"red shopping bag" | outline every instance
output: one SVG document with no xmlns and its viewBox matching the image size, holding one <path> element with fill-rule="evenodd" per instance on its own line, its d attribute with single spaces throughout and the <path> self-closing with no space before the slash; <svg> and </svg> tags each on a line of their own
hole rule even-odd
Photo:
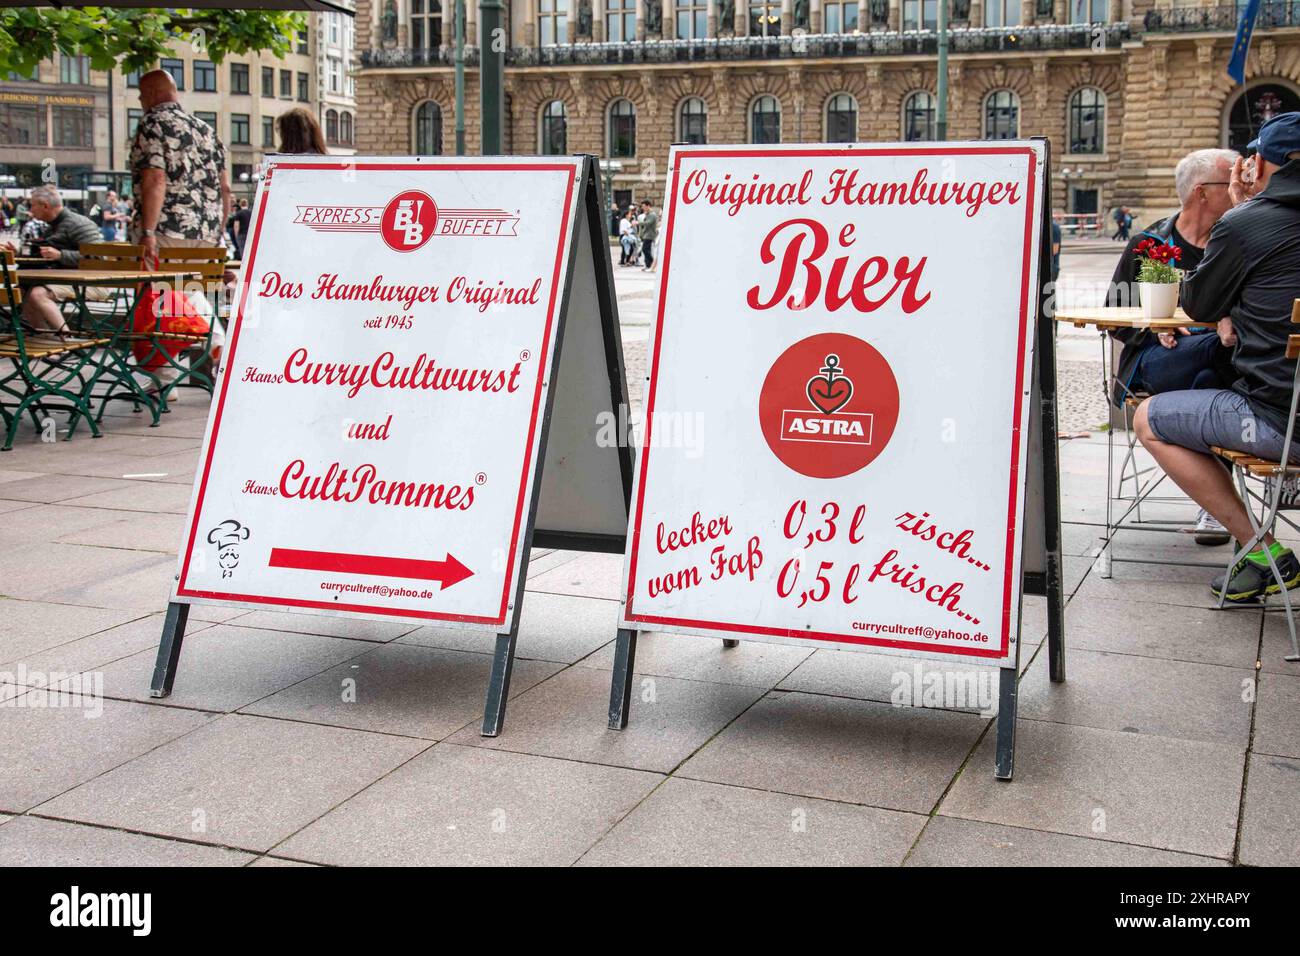
<svg viewBox="0 0 1300 956">
<path fill-rule="evenodd" d="M 166 333 L 207 336 L 210 329 L 208 320 L 198 312 L 183 292 L 172 289 L 160 292 L 150 283 L 143 290 L 137 302 L 132 322 L 132 332 L 142 336 L 153 334 L 153 338 L 136 338 L 133 343 L 133 352 L 138 365 L 151 372 L 168 365 L 167 355 L 173 356 L 198 344 L 192 340 L 164 338 Z"/>
</svg>

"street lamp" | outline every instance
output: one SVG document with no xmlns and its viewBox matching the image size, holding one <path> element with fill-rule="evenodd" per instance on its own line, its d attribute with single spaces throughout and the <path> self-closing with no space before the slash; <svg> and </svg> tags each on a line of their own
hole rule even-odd
<svg viewBox="0 0 1300 956">
<path fill-rule="evenodd" d="M 604 185 L 604 193 L 612 208 L 613 199 L 612 194 L 613 178 L 624 169 L 623 164 L 617 160 L 600 159 L 599 163 Z M 611 234 L 615 234 L 613 221 L 611 216 L 610 226 Z"/>
</svg>

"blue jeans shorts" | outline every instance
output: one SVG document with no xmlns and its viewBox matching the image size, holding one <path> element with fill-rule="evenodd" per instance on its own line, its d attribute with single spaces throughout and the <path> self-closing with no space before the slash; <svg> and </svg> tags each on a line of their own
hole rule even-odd
<svg viewBox="0 0 1300 956">
<path fill-rule="evenodd" d="M 1280 457 L 1285 436 L 1256 414 L 1243 396 L 1231 390 L 1201 389 L 1159 393 L 1150 398 L 1147 405 L 1148 422 L 1155 436 L 1161 441 L 1208 454 L 1212 446 L 1243 452 L 1267 460 L 1277 461 Z M 1300 430 L 1293 439 L 1290 455 L 1291 463 L 1300 463 Z"/>
</svg>

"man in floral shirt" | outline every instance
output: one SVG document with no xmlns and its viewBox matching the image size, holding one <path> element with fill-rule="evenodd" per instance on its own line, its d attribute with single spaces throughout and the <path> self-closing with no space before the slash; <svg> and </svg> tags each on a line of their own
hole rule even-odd
<svg viewBox="0 0 1300 956">
<path fill-rule="evenodd" d="M 160 246 L 221 245 L 223 227 L 230 210 L 231 193 L 226 171 L 225 150 L 212 127 L 183 110 L 178 101 L 175 82 L 167 71 L 153 70 L 140 77 L 139 92 L 143 112 L 129 156 L 136 202 L 131 227 L 132 240 L 143 246 L 147 258 L 152 258 Z"/>
</svg>

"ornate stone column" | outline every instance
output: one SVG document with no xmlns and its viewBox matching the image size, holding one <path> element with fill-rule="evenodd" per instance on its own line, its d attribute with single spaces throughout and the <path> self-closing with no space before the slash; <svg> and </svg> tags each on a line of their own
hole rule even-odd
<svg viewBox="0 0 1300 956">
<path fill-rule="evenodd" d="M 888 19 L 888 26 L 890 30 L 896 32 L 902 29 L 902 17 L 901 4 L 900 0 L 889 0 Z M 869 16 L 869 6 L 865 2 L 860 4 L 860 19 L 864 16 Z"/>
<path fill-rule="evenodd" d="M 477 4 L 471 0 L 466 0 L 466 12 L 465 39 L 467 46 L 477 46 Z"/>
<path fill-rule="evenodd" d="M 1022 0 L 1020 21 L 1024 26 L 1032 25 L 1035 21 L 1036 9 L 1036 0 Z"/>
<path fill-rule="evenodd" d="M 592 0 L 593 19 L 592 32 L 592 39 L 597 42 L 602 42 L 605 38 L 605 14 L 606 10 L 604 0 Z"/>
<path fill-rule="evenodd" d="M 787 36 L 791 34 L 793 26 L 793 5 L 792 0 L 781 0 L 781 32 L 783 36 Z"/>
<path fill-rule="evenodd" d="M 637 40 L 644 40 L 646 35 L 645 26 L 645 17 L 646 13 L 645 4 L 645 0 L 636 0 L 635 11 L 636 9 L 635 36 Z"/>
<path fill-rule="evenodd" d="M 735 36 L 740 37 L 747 36 L 749 32 L 749 9 L 748 0 L 736 0 L 735 7 L 735 13 L 734 30 Z"/>
</svg>

